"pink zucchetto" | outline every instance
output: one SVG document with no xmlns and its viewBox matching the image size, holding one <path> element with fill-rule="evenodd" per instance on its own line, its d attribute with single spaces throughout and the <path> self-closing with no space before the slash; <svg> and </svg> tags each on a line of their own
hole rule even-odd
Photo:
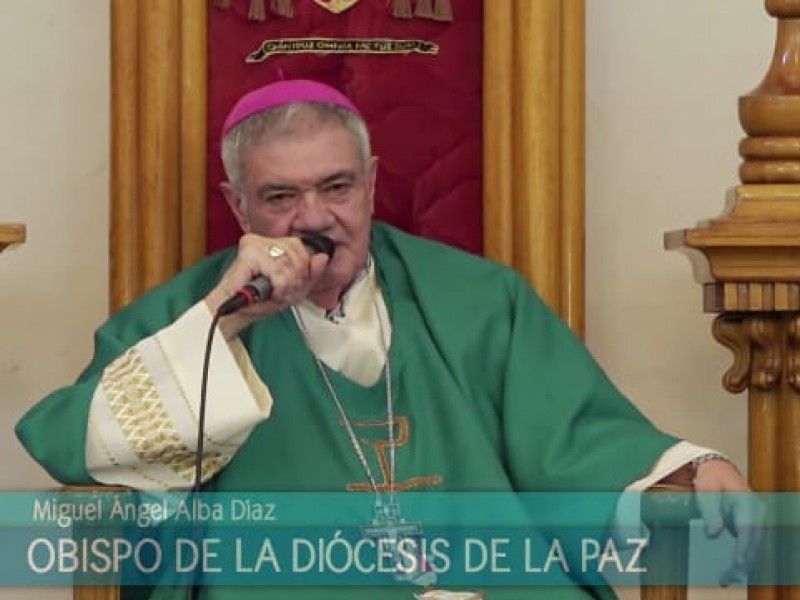
<svg viewBox="0 0 800 600">
<path fill-rule="evenodd" d="M 271 83 L 247 93 L 239 99 L 226 118 L 222 128 L 223 137 L 236 125 L 252 115 L 274 107 L 297 102 L 320 102 L 336 105 L 344 108 L 361 117 L 358 110 L 346 96 L 334 88 L 316 81 L 298 79 L 296 80 L 283 80 Z"/>
</svg>

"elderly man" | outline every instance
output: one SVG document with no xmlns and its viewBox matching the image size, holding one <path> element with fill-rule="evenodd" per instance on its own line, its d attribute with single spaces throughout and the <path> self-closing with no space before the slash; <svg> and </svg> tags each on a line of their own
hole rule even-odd
<svg viewBox="0 0 800 600">
<path fill-rule="evenodd" d="M 356 107 L 338 91 L 316 82 L 297 80 L 272 83 L 241 98 L 223 127 L 222 156 L 228 179 L 221 188 L 244 233 L 238 247 L 209 257 L 114 315 L 97 333 L 95 358 L 74 385 L 55 391 L 20 421 L 16 432 L 30 453 L 58 480 L 71 483 L 103 482 L 147 490 L 187 489 L 193 485 L 199 397 L 206 332 L 214 325 L 202 468 L 205 489 L 215 491 L 361 491 L 376 495 L 384 524 L 400 515 L 403 491 L 637 491 L 691 466 L 696 490 L 714 493 L 749 489 L 738 471 L 724 458 L 660 432 L 615 389 L 581 344 L 516 273 L 496 264 L 372 221 L 378 160 L 371 154 L 367 129 Z M 609 596 L 609 589 L 577 587 L 491 590 L 487 598 Z M 268 297 L 229 314 L 218 314 L 222 305 L 256 278 L 269 284 Z M 412 598 L 412 590 L 396 585 L 380 589 L 343 588 L 322 593 L 325 598 Z M 208 587 L 199 592 L 201 599 L 292 597 L 287 590 Z M 719 494 L 703 495 L 699 505 L 712 535 L 724 527 Z M 304 238 L 322 235 L 333 243 L 332 254 L 309 252 Z M 741 573 L 753 544 L 739 548 L 733 574 Z M 320 590 L 293 590 L 297 597 L 320 597 Z"/>
</svg>

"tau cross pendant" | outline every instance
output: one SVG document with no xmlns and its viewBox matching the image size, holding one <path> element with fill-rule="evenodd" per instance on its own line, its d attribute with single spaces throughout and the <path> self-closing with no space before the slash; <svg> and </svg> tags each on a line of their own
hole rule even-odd
<svg viewBox="0 0 800 600">
<path fill-rule="evenodd" d="M 406 522 L 401 513 L 399 505 L 395 501 L 388 504 L 377 504 L 374 509 L 372 524 L 361 527 L 362 537 L 377 540 L 387 540 L 396 544 L 404 539 L 413 539 L 421 538 L 423 530 L 421 524 L 416 522 Z"/>
</svg>

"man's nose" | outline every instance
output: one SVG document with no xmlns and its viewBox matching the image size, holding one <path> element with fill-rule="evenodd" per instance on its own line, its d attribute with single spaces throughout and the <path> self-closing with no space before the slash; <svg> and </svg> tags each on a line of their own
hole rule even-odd
<svg viewBox="0 0 800 600">
<path fill-rule="evenodd" d="M 332 216 L 324 199 L 317 189 L 311 188 L 302 191 L 295 218 L 295 227 L 299 229 L 314 230 L 319 230 L 329 225 Z"/>
</svg>

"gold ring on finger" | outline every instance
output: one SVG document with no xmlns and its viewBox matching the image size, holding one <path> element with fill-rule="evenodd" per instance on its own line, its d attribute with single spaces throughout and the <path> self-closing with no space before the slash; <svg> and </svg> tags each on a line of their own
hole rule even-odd
<svg viewBox="0 0 800 600">
<path fill-rule="evenodd" d="M 274 259 L 277 259 L 282 257 L 286 254 L 286 250 L 281 246 L 277 244 L 270 244 L 267 248 L 267 252 L 270 257 Z"/>
</svg>

